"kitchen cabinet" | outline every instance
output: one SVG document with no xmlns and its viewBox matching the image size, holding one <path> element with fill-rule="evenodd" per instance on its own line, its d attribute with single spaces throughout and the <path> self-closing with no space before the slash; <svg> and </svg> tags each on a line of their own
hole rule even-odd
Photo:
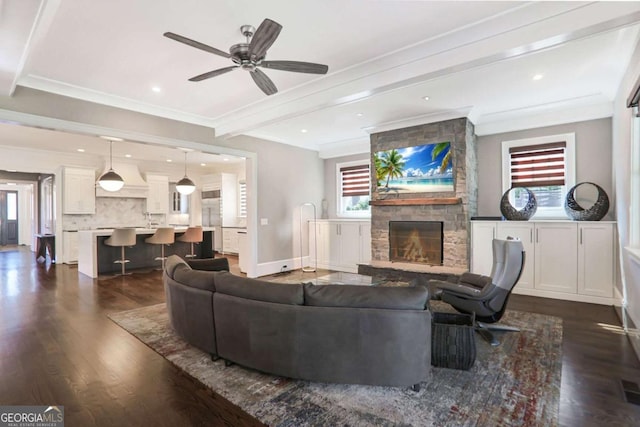
<svg viewBox="0 0 640 427">
<path fill-rule="evenodd" d="M 63 231 L 62 241 L 63 253 L 63 263 L 70 264 L 77 264 L 78 260 L 78 231 Z"/>
<path fill-rule="evenodd" d="M 243 232 L 247 233 L 245 228 L 236 228 L 222 227 L 222 252 L 225 253 L 235 254 L 239 254 L 240 248 L 240 238 L 239 234 Z"/>
<path fill-rule="evenodd" d="M 309 234 L 309 243 L 310 264 L 313 265 L 317 262 L 318 267 L 333 270 L 357 273 L 358 263 L 369 263 L 371 256 L 371 228 L 370 221 L 326 220 L 310 221 Z M 315 237 L 311 234 L 316 230 L 317 246 L 313 244 Z"/>
<path fill-rule="evenodd" d="M 148 186 L 148 195 L 146 201 L 146 208 L 148 213 L 153 214 L 168 214 L 168 200 L 167 196 L 169 193 L 169 177 L 162 175 L 153 175 L 149 174 L 145 176 Z"/>
<path fill-rule="evenodd" d="M 471 231 L 472 239 L 471 258 L 472 272 L 489 275 L 493 263 L 491 251 L 492 232 L 495 237 L 504 239 L 510 236 L 521 240 L 525 250 L 525 264 L 520 281 L 514 289 L 513 293 L 601 304 L 613 304 L 617 256 L 615 222 L 604 221 L 594 222 L 550 221 L 472 221 Z"/>
<path fill-rule="evenodd" d="M 92 169 L 73 167 L 62 167 L 62 214 L 95 214 L 95 179 L 95 171 Z"/>
</svg>

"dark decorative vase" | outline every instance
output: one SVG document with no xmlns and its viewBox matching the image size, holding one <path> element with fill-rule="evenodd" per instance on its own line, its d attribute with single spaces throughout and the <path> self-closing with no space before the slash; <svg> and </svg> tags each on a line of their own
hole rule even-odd
<svg viewBox="0 0 640 427">
<path fill-rule="evenodd" d="M 512 187 L 503 194 L 500 204 L 500 210 L 505 219 L 510 220 L 516 220 L 525 221 L 530 219 L 535 213 L 537 209 L 537 201 L 533 192 L 527 188 L 521 188 L 526 191 L 528 195 L 528 202 L 522 209 L 518 210 L 511 205 L 509 201 L 509 194 L 513 187 Z"/>
<path fill-rule="evenodd" d="M 565 199 L 564 209 L 568 216 L 574 220 L 581 221 L 599 221 L 606 215 L 609 209 L 609 200 L 607 194 L 601 187 L 594 183 L 588 182 L 582 182 L 572 187 L 568 192 Z M 575 190 L 580 186 L 587 184 L 595 186 L 598 192 L 598 196 L 596 201 L 590 208 L 585 209 L 579 205 L 575 199 Z"/>
</svg>

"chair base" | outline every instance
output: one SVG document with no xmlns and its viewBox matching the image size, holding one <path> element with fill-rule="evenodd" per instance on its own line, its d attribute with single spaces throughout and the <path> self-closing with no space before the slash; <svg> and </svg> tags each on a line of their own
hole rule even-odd
<svg viewBox="0 0 640 427">
<path fill-rule="evenodd" d="M 117 276 L 122 275 L 122 276 L 132 274 L 130 273 L 126 273 L 125 270 L 125 265 L 131 261 L 127 259 L 125 259 L 125 247 L 121 245 L 121 259 L 117 260 L 114 261 L 114 264 L 121 264 L 121 272 L 120 274 L 116 274 L 113 276 Z"/>
<path fill-rule="evenodd" d="M 492 346 L 495 347 L 500 345 L 500 341 L 496 338 L 492 332 L 493 331 L 516 332 L 520 332 L 520 329 L 512 326 L 504 325 L 489 325 L 485 323 L 481 322 L 476 322 L 475 327 L 476 332 Z"/>
</svg>

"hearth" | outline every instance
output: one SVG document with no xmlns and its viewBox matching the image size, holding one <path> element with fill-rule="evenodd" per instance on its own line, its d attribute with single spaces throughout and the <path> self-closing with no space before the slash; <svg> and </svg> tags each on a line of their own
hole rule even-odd
<svg viewBox="0 0 640 427">
<path fill-rule="evenodd" d="M 431 265 L 443 265 L 443 227 L 444 223 L 440 221 L 389 221 L 389 260 L 393 262 L 403 262 L 424 264 Z"/>
</svg>

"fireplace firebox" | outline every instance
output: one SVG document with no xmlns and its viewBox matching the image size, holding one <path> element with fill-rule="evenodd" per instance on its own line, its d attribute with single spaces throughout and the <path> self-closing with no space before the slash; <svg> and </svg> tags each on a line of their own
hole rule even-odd
<svg viewBox="0 0 640 427">
<path fill-rule="evenodd" d="M 393 262 L 403 262 L 424 264 L 431 265 L 443 265 L 443 222 L 439 221 L 389 221 L 389 260 Z"/>
</svg>

